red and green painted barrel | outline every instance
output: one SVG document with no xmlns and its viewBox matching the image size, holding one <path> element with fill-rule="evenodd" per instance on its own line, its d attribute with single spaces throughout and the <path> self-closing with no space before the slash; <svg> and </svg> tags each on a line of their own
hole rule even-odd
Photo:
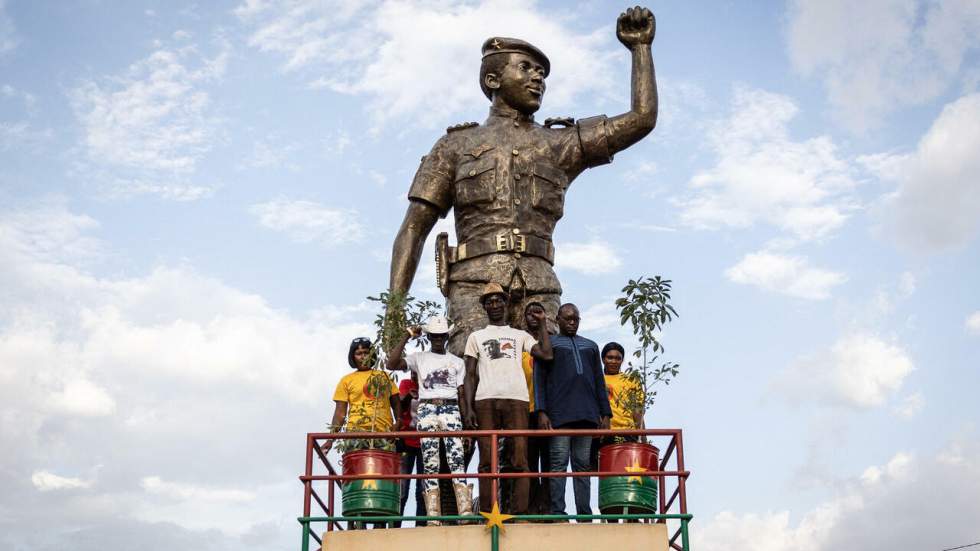
<svg viewBox="0 0 980 551">
<path fill-rule="evenodd" d="M 379 516 L 400 514 L 400 485 L 398 480 L 377 480 L 365 479 L 347 482 L 342 485 L 342 508 L 344 516 Z M 358 450 L 345 453 L 342 462 L 343 475 L 380 474 L 398 474 L 400 470 L 400 458 L 399 453 L 381 450 Z"/>
<path fill-rule="evenodd" d="M 657 513 L 657 480 L 647 476 L 624 476 L 622 477 L 601 477 L 599 484 L 599 509 L 604 514 L 641 513 Z M 642 443 L 622 443 L 603 446 L 599 452 L 599 470 L 606 472 L 628 472 L 658 471 L 659 450 L 654 446 Z"/>
</svg>

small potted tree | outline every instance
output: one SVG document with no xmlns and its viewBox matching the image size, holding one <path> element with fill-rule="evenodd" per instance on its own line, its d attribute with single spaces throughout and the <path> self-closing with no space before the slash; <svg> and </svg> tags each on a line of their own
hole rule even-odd
<svg viewBox="0 0 980 551">
<path fill-rule="evenodd" d="M 623 376 L 622 390 L 609 398 L 620 408 L 630 413 L 642 423 L 645 413 L 655 402 L 658 384 L 668 385 L 671 379 L 678 374 L 679 364 L 661 360 L 664 349 L 658 337 L 666 325 L 678 315 L 670 303 L 671 281 L 656 276 L 631 279 L 621 291 L 625 294 L 615 301 L 622 325 L 629 324 L 638 342 Z M 602 477 L 599 483 L 599 509 L 604 513 L 657 513 L 657 483 L 653 478 L 640 476 Z M 659 470 L 659 449 L 645 442 L 645 438 L 637 439 L 615 437 L 599 450 L 599 470 L 609 472 L 638 472 Z"/>
<path fill-rule="evenodd" d="M 369 362 L 371 370 L 361 391 L 374 405 L 369 408 L 362 403 L 350 410 L 342 427 L 331 425 L 331 431 L 360 432 L 377 432 L 379 417 L 389 405 L 394 392 L 392 374 L 379 369 L 385 360 L 385 352 L 393 340 L 401 337 L 410 325 L 417 325 L 439 306 L 431 301 L 417 301 L 409 295 L 382 293 L 377 297 L 367 297 L 382 304 L 382 313 L 376 317 L 377 336 L 371 344 Z M 365 438 L 361 439 L 341 439 L 337 446 L 342 455 L 342 471 L 344 475 L 385 474 L 398 474 L 400 470 L 400 454 L 396 452 L 395 442 L 390 439 Z M 398 480 L 376 480 L 366 479 L 345 483 L 342 488 L 343 514 L 353 516 L 398 515 L 400 511 L 400 484 Z"/>
</svg>

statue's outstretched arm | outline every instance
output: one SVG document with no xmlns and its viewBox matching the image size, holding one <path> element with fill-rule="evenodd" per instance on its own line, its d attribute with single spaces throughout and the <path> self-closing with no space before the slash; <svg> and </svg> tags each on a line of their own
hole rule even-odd
<svg viewBox="0 0 980 551">
<path fill-rule="evenodd" d="M 630 146 L 649 134 L 655 126 L 658 112 L 658 96 L 651 47 L 656 28 L 655 18 L 649 9 L 637 6 L 629 9 L 618 17 L 617 24 L 617 38 L 630 50 L 632 57 L 631 92 L 631 109 L 627 112 L 609 119 L 606 126 L 609 153 L 613 154 Z"/>
<path fill-rule="evenodd" d="M 419 200 L 411 200 L 404 219 L 393 244 L 391 266 L 389 292 L 407 293 L 411 287 L 421 256 L 425 241 L 439 217 L 439 209 L 432 204 Z"/>
</svg>

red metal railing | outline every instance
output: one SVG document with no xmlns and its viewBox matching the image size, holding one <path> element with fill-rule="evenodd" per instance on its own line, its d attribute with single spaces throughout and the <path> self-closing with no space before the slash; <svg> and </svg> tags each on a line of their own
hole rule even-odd
<svg viewBox="0 0 980 551">
<path fill-rule="evenodd" d="M 499 472 L 499 438 L 520 436 L 535 437 L 566 436 L 645 436 L 655 445 L 667 440 L 665 447 L 656 446 L 664 450 L 657 470 L 630 472 L 630 476 L 655 477 L 658 482 L 659 515 L 671 514 L 673 506 L 677 505 L 676 514 L 688 515 L 686 481 L 690 474 L 685 468 L 683 450 L 682 429 L 591 430 L 470 430 L 451 432 L 391 432 L 379 433 L 357 432 L 333 433 L 307 433 L 305 474 L 299 477 L 304 485 L 303 517 L 311 517 L 313 501 L 329 517 L 335 517 L 335 503 L 336 491 L 343 482 L 356 480 L 453 479 L 491 479 L 493 502 L 497 502 L 499 480 L 513 478 L 596 477 L 624 476 L 622 472 L 591 471 L 587 472 Z M 344 439 L 389 439 L 421 436 L 428 438 L 459 437 L 489 437 L 491 454 L 490 471 L 486 473 L 384 474 L 340 475 L 321 448 L 321 441 Z M 676 540 L 685 532 L 685 522 L 669 538 L 670 547 L 678 551 L 685 550 Z M 325 503 L 313 485 L 319 482 L 327 482 L 327 499 Z M 327 474 L 314 474 L 314 457 L 318 457 Z M 343 529 L 337 520 L 327 521 L 327 531 Z M 667 484 L 668 478 L 676 481 L 669 498 Z M 322 546 L 321 538 L 311 530 L 310 535 Z M 667 469 L 673 460 L 673 469 Z M 667 522 L 661 519 L 655 522 Z"/>
</svg>

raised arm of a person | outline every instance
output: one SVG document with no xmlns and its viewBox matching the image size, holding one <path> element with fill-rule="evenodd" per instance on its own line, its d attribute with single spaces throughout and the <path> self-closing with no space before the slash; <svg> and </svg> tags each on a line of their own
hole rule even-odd
<svg viewBox="0 0 980 551">
<path fill-rule="evenodd" d="M 607 119 L 605 131 L 610 156 L 634 144 L 652 131 L 656 124 L 658 112 L 658 97 L 651 46 L 656 30 L 655 17 L 649 9 L 637 6 L 628 9 L 617 18 L 617 38 L 630 51 L 632 59 L 631 84 L 631 108 L 629 112 Z"/>
<path fill-rule="evenodd" d="M 348 406 L 348 402 L 344 401 L 335 400 L 335 410 L 330 425 L 330 432 L 336 433 L 341 431 L 347 415 Z M 328 452 L 332 447 L 334 440 L 330 439 L 320 446 L 324 453 Z"/>
<path fill-rule="evenodd" d="M 404 349 L 409 339 L 414 338 L 418 338 L 421 334 L 421 328 L 414 326 L 408 328 L 407 333 L 399 340 L 388 354 L 386 369 L 393 371 L 405 371 L 409 368 L 405 358 Z"/>
<path fill-rule="evenodd" d="M 538 429 L 543 430 L 549 430 L 552 428 L 550 419 L 546 412 L 548 406 L 547 389 L 549 370 L 543 364 L 548 362 L 537 361 L 535 364 L 533 372 L 534 390 L 535 395 L 534 398 L 536 411 L 538 418 Z"/>
<path fill-rule="evenodd" d="M 546 314 L 542 311 L 530 313 L 538 320 L 538 328 L 534 336 L 537 342 L 529 352 L 534 358 L 545 362 L 549 362 L 553 360 L 553 352 L 545 318 Z"/>
</svg>

